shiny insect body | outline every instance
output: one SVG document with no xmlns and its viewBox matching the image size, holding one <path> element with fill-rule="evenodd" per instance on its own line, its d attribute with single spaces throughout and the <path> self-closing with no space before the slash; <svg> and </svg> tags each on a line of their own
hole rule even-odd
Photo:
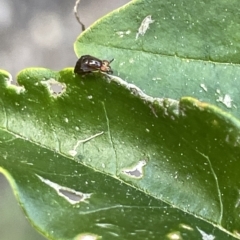
<svg viewBox="0 0 240 240">
<path fill-rule="evenodd" d="M 110 74 L 114 73 L 113 72 L 110 66 L 110 63 L 115 59 L 113 59 L 110 61 L 105 60 L 101 60 L 92 56 L 88 55 L 82 55 L 78 60 L 74 69 L 74 73 L 79 74 L 83 74 L 90 73 L 95 71 L 99 71 L 104 72 Z"/>
</svg>

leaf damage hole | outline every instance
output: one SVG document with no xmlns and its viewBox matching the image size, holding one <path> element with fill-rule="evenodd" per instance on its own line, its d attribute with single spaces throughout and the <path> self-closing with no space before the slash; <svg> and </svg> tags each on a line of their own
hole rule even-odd
<svg viewBox="0 0 240 240">
<path fill-rule="evenodd" d="M 15 90 L 16 93 L 19 94 L 25 92 L 25 90 L 24 86 L 19 86 L 18 83 L 14 82 L 11 74 L 8 74 L 8 78 L 5 78 L 7 88 L 9 88 Z"/>
<path fill-rule="evenodd" d="M 108 79 L 110 79 L 110 81 L 122 86 L 123 87 L 128 90 L 129 90 L 131 94 L 139 98 L 144 101 L 148 105 L 152 112 L 155 117 L 158 118 L 157 111 L 156 113 L 155 106 L 164 107 L 165 111 L 165 115 L 168 116 L 168 114 L 167 109 L 171 107 L 172 110 L 174 114 L 171 117 L 173 120 L 180 115 L 179 106 L 179 101 L 173 99 L 167 98 L 168 99 L 160 98 L 155 98 L 150 96 L 146 94 L 139 88 L 135 85 L 134 84 L 130 84 L 118 77 L 107 75 Z M 184 114 L 182 111 L 181 114 Z"/>
<path fill-rule="evenodd" d="M 144 36 L 146 32 L 149 28 L 149 25 L 155 21 L 151 19 L 151 15 L 149 15 L 145 17 L 142 22 L 140 26 L 136 35 L 136 40 L 138 39 L 139 35 L 140 35 Z"/>
<path fill-rule="evenodd" d="M 79 145 L 83 143 L 85 143 L 103 134 L 105 132 L 101 131 L 103 132 L 100 132 L 85 139 L 77 141 L 76 145 L 72 148 L 74 149 L 69 150 L 69 154 L 74 157 L 75 155 L 76 157 L 77 152 L 76 150 Z"/>
<path fill-rule="evenodd" d="M 146 160 L 143 160 L 139 161 L 137 165 L 129 169 L 126 169 L 122 171 L 125 174 L 131 177 L 136 178 L 142 178 L 143 176 L 143 168 L 146 164 Z"/>
<path fill-rule="evenodd" d="M 75 237 L 74 240 L 95 240 L 103 238 L 94 234 L 88 233 L 83 233 L 85 234 L 80 234 Z"/>
<path fill-rule="evenodd" d="M 42 85 L 46 86 L 51 95 L 53 95 L 53 97 L 58 97 L 62 95 L 66 90 L 66 85 L 65 83 L 61 83 L 52 78 L 50 78 L 50 79 L 42 81 L 41 82 Z"/>
<path fill-rule="evenodd" d="M 91 194 L 81 193 L 83 192 L 76 191 L 70 188 L 62 186 L 47 179 L 45 179 L 42 177 L 36 174 L 36 175 L 41 181 L 55 190 L 58 194 L 60 196 L 67 200 L 70 204 L 76 204 L 82 202 L 87 202 L 85 201 L 91 197 Z"/>
</svg>

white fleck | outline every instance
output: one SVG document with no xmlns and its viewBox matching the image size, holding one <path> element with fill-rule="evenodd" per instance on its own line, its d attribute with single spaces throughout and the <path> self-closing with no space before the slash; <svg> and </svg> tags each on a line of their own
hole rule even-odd
<svg viewBox="0 0 240 240">
<path fill-rule="evenodd" d="M 35 164 L 25 161 L 20 161 L 20 162 L 28 165 L 32 165 L 31 166 Z"/>
<path fill-rule="evenodd" d="M 138 39 L 139 35 L 142 35 L 143 36 L 149 28 L 149 25 L 155 21 L 151 19 L 151 15 L 148 15 L 148 16 L 144 18 L 138 30 L 138 33 L 136 35 L 136 40 Z"/>
<path fill-rule="evenodd" d="M 200 84 L 200 86 L 206 93 L 208 91 L 207 86 L 206 88 L 205 84 L 201 83 L 203 84 Z"/>
<path fill-rule="evenodd" d="M 88 194 L 76 191 L 70 188 L 62 186 L 49 180 L 42 177 L 36 174 L 35 174 L 41 181 L 55 190 L 58 194 L 60 196 L 67 200 L 70 204 L 75 204 L 81 202 L 86 202 L 85 200 L 90 198 L 91 196 L 91 194 Z"/>
<path fill-rule="evenodd" d="M 203 231 L 197 227 L 196 227 L 198 231 L 199 231 L 202 236 L 202 240 L 214 240 L 215 238 L 216 237 L 210 234 L 208 234 Z"/>
<path fill-rule="evenodd" d="M 121 39 L 124 35 L 124 32 L 123 31 L 119 31 L 115 33 L 117 33 L 117 36 L 118 34 Z"/>
<path fill-rule="evenodd" d="M 124 35 L 128 35 L 132 32 L 129 30 L 125 31 L 127 32 L 121 31 L 116 32 L 117 36 L 118 34 L 120 38 L 124 37 Z"/>
<path fill-rule="evenodd" d="M 150 130 L 146 128 L 146 132 L 150 132 Z"/>
<path fill-rule="evenodd" d="M 151 79 L 154 81 L 162 80 L 161 79 L 161 77 L 155 77 Z"/>
<path fill-rule="evenodd" d="M 75 155 L 76 157 L 77 151 L 76 150 L 69 150 L 69 154 L 74 157 Z"/>
<path fill-rule="evenodd" d="M 235 205 L 235 208 L 238 208 L 240 204 L 240 200 L 239 198 Z"/>
<path fill-rule="evenodd" d="M 67 124 L 69 120 L 68 119 L 68 118 L 65 118 L 64 120 Z"/>
<path fill-rule="evenodd" d="M 93 97 L 94 96 L 90 95 L 89 94 L 88 99 L 92 99 Z"/>
<path fill-rule="evenodd" d="M 130 58 L 129 61 L 129 63 L 134 63 L 134 59 L 132 58 Z"/>
<path fill-rule="evenodd" d="M 184 229 L 186 229 L 190 231 L 191 231 L 195 230 L 190 226 L 186 224 L 180 224 L 179 226 Z"/>
<path fill-rule="evenodd" d="M 238 208 L 240 204 L 240 199 L 239 197 L 235 205 L 235 208 Z M 238 190 L 238 195 L 240 195 L 240 190 Z"/>
</svg>

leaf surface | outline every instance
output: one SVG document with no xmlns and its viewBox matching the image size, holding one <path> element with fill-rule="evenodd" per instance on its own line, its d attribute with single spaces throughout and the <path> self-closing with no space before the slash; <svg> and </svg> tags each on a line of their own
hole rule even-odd
<svg viewBox="0 0 240 240">
<path fill-rule="evenodd" d="M 178 99 L 184 96 L 190 96 L 216 105 L 240 118 L 239 106 L 240 72 L 239 63 L 240 39 L 239 28 L 240 24 L 239 11 L 239 0 L 210 0 L 197 1 L 187 0 L 180 1 L 168 0 L 136 0 L 113 12 L 106 17 L 101 19 L 78 38 L 74 46 L 77 56 L 88 54 L 101 58 L 109 59 L 116 58 L 112 64 L 114 73 L 129 82 L 136 84 L 149 95 L 156 97 L 164 97 Z M 145 26 L 146 30 L 144 35 L 138 34 L 139 28 Z M 153 22 L 149 21 L 144 22 L 149 15 Z"/>
<path fill-rule="evenodd" d="M 207 1 L 193 2 L 189 0 L 178 3 L 171 1 L 142 1 L 138 0 L 114 12 L 96 23 L 93 27 L 82 34 L 75 44 L 76 55 L 91 54 L 99 58 L 116 59 L 112 64 L 115 74 L 121 77 L 108 77 L 98 73 L 83 77 L 74 75 L 71 68 L 56 72 L 46 69 L 26 69 L 19 74 L 17 79 L 20 86 L 13 86 L 9 83 L 10 75 L 2 70 L 0 77 L 0 108 L 1 154 L 0 163 L 1 169 L 9 179 L 19 201 L 31 222 L 37 229 L 50 239 L 81 239 L 85 236 L 90 236 L 94 239 L 205 239 L 240 239 L 240 214 L 239 145 L 240 127 L 238 105 L 238 59 L 237 54 L 239 46 L 237 28 L 239 20 L 237 16 L 237 1 Z M 135 84 L 139 87 L 126 83 L 121 78 Z"/>
<path fill-rule="evenodd" d="M 98 74 L 84 78 L 73 74 L 72 69 L 66 69 L 58 73 L 45 69 L 26 69 L 19 74 L 18 81 L 22 87 L 18 87 L 7 84 L 8 75 L 2 71 L 1 80 L 1 139 L 1 157 L 0 164 L 10 179 L 20 202 L 31 221 L 40 231 L 51 239 L 72 239 L 80 234 L 92 234 L 97 237 L 117 239 L 147 239 L 155 239 L 158 235 L 170 240 L 175 234 L 186 239 L 201 239 L 204 233 L 210 236 L 233 239 L 233 235 L 238 236 L 239 216 L 239 179 L 238 175 L 239 153 L 239 122 L 230 115 L 211 105 L 202 103 L 193 98 L 183 98 L 180 102 L 169 99 L 140 98 L 136 89 L 131 84 L 131 92 L 116 79 L 110 81 Z M 47 84 L 53 83 L 65 86 L 58 95 L 48 91 Z"/>
</svg>

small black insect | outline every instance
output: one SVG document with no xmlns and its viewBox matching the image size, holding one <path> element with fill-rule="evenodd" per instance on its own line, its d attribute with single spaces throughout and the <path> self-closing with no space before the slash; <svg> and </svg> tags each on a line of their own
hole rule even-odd
<svg viewBox="0 0 240 240">
<path fill-rule="evenodd" d="M 105 72 L 109 74 L 112 74 L 113 72 L 110 66 L 110 63 L 115 59 L 113 59 L 110 61 L 105 60 L 101 60 L 92 56 L 88 55 L 84 55 L 79 58 L 74 69 L 74 73 L 77 74 L 83 74 L 90 73 L 94 71 L 98 71 Z"/>
</svg>

